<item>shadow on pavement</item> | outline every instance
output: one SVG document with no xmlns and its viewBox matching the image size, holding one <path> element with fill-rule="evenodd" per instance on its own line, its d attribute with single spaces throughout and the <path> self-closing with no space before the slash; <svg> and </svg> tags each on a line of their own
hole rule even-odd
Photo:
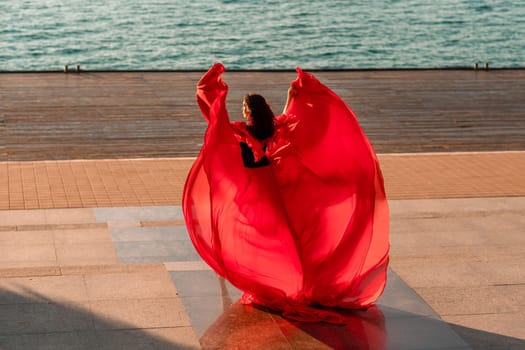
<svg viewBox="0 0 525 350">
<path fill-rule="evenodd" d="M 380 309 L 374 306 L 366 311 L 351 311 L 342 313 L 348 324 L 344 326 L 321 323 L 299 322 L 286 319 L 277 314 L 264 309 L 236 302 L 232 305 L 209 327 L 200 340 L 204 349 L 386 349 L 386 336 L 384 318 Z"/>
<path fill-rule="evenodd" d="M 488 349 L 501 350 L 520 350 L 525 349 L 525 340 L 484 331 L 461 326 L 454 324 L 449 324 L 452 329 L 460 336 L 474 349 L 484 350 Z"/>
<path fill-rule="evenodd" d="M 506 336 L 446 323 L 438 318 L 423 316 L 392 309 L 375 306 L 363 311 L 350 311 L 344 312 L 348 324 L 343 326 L 321 323 L 298 322 L 285 319 L 278 314 L 266 310 L 236 302 L 229 307 L 206 331 L 200 339 L 203 349 L 339 349 L 375 350 L 436 349 L 456 349 L 460 350 L 477 349 L 509 349 L 513 350 L 525 349 L 525 341 Z"/>
<path fill-rule="evenodd" d="M 160 328 L 142 329 L 136 326 L 95 314 L 89 310 L 89 302 L 68 305 L 67 302 L 57 302 L 31 290 L 24 290 L 23 295 L 0 289 L 0 349 L 34 350 L 39 349 L 77 349 L 81 350 L 106 349 L 154 350 L 169 349 L 193 350 L 199 348 L 188 344 L 171 340 L 177 335 L 172 332 L 174 328 Z M 191 333 L 191 327 L 180 327 L 181 334 L 180 338 L 192 338 L 186 334 Z M 175 332 L 180 331 L 175 327 Z"/>
</svg>

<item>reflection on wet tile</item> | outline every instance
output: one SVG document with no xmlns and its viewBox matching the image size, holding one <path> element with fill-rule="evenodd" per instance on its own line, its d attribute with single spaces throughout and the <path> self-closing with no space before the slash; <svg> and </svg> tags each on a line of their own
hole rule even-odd
<svg viewBox="0 0 525 350">
<path fill-rule="evenodd" d="M 235 303 L 224 312 L 205 332 L 200 339 L 203 349 L 261 349 L 290 350 L 294 348 L 290 344 L 270 313 L 251 306 Z"/>
<path fill-rule="evenodd" d="M 387 318 L 398 317 L 404 317 L 425 316 L 437 318 L 439 317 L 429 305 L 412 289 L 393 271 L 389 268 L 387 278 L 387 284 L 384 292 L 377 303 L 384 312 Z"/>
<path fill-rule="evenodd" d="M 321 323 L 298 322 L 283 318 L 279 313 L 273 313 L 249 306 L 242 306 L 238 300 L 242 293 L 229 285 L 238 296 L 234 299 L 223 284 L 222 289 L 213 271 L 179 271 L 170 273 L 192 322 L 193 327 L 200 338 L 204 348 L 217 349 L 239 348 L 328 349 L 417 349 L 447 348 L 468 349 L 466 343 L 453 332 L 451 328 L 436 315 L 431 308 L 398 277 L 393 271 L 389 271 L 389 286 L 379 304 L 366 310 L 355 311 L 347 310 L 336 310 L 346 322 L 344 326 Z M 276 336 L 276 326 L 285 337 Z M 267 342 L 259 337 L 269 332 Z M 269 322 L 265 317 L 270 317 L 274 322 Z"/>
<path fill-rule="evenodd" d="M 386 349 L 386 334 L 384 317 L 380 308 L 374 306 L 366 310 L 339 310 L 338 313 L 345 324 L 341 325 L 313 322 L 296 322 L 285 319 L 277 314 L 272 315 L 294 349 Z"/>
</svg>

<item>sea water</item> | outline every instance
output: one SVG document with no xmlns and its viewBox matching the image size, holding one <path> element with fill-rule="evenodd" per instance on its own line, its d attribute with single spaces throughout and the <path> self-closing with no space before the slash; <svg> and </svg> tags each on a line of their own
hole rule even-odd
<svg viewBox="0 0 525 350">
<path fill-rule="evenodd" d="M 135 70 L 152 69 L 199 70 L 208 68 L 214 62 L 221 61 L 230 69 L 292 69 L 298 66 L 308 69 L 398 68 L 435 68 L 472 66 L 476 62 L 489 63 L 491 67 L 525 67 L 525 0 L 438 0 L 434 1 L 396 0 L 319 0 L 66 0 L 0 0 L 0 71 L 60 70 L 64 65 L 79 65 L 86 70 Z"/>
</svg>

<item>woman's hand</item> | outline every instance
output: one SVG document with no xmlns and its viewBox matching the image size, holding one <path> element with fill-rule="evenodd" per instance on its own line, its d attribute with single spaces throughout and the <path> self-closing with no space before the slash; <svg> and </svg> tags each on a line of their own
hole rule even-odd
<svg viewBox="0 0 525 350">
<path fill-rule="evenodd" d="M 286 112 L 288 108 L 293 97 L 296 96 L 297 92 L 297 87 L 296 89 L 295 85 L 291 85 L 288 90 L 287 96 L 287 100 L 285 106 L 283 110 L 283 114 L 286 114 Z"/>
<path fill-rule="evenodd" d="M 288 90 L 288 99 L 290 99 L 296 95 L 297 94 L 297 90 L 295 86 L 293 85 L 291 85 Z"/>
</svg>

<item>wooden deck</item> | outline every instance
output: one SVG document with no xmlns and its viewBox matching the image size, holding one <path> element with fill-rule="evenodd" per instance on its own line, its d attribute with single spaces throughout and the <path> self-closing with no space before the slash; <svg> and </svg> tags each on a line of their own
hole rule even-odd
<svg viewBox="0 0 525 350">
<path fill-rule="evenodd" d="M 194 95 L 196 83 L 203 72 L 82 72 L 81 74 L 45 73 L 0 73 L 0 161 L 162 157 L 195 156 L 198 152 L 206 125 L 197 108 Z M 494 70 L 490 71 L 448 70 L 410 71 L 333 71 L 315 72 L 316 76 L 350 104 L 378 153 L 519 150 L 525 150 L 525 70 Z M 257 92 L 266 96 L 277 113 L 283 108 L 288 83 L 296 77 L 295 72 L 228 72 L 223 76 L 230 87 L 228 106 L 232 120 L 240 120 L 242 96 L 247 92 Z"/>
</svg>

